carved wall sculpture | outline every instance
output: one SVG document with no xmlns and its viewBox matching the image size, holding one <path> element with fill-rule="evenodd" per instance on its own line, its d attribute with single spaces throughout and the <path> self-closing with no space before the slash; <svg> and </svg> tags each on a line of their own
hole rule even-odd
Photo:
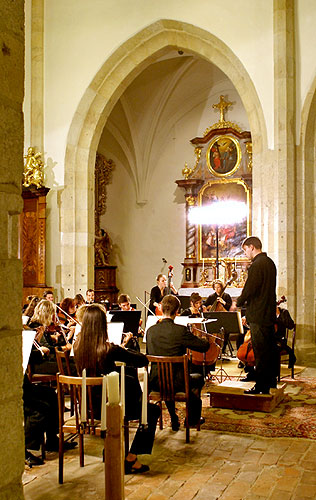
<svg viewBox="0 0 316 500">
<path fill-rule="evenodd" d="M 113 169 L 115 165 L 112 160 L 108 160 L 102 155 L 97 152 L 95 167 L 95 281 L 94 285 L 96 301 L 103 302 L 116 302 L 117 298 L 118 290 L 116 286 L 116 266 L 109 265 L 111 251 L 112 247 L 109 234 L 105 230 L 100 227 L 100 217 L 106 213 L 106 185 L 110 182 Z"/>
</svg>

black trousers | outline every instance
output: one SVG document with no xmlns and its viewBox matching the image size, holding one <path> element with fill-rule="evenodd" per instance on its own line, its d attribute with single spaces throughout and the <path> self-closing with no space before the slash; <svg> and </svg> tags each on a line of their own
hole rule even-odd
<svg viewBox="0 0 316 500">
<path fill-rule="evenodd" d="M 24 383 L 23 389 L 24 411 L 24 417 L 25 445 L 26 449 L 38 450 L 42 441 L 44 432 L 46 432 L 47 442 L 57 440 L 58 426 L 58 407 L 57 396 L 54 390 L 49 387 L 27 383 Z"/>
<path fill-rule="evenodd" d="M 198 424 L 201 416 L 202 403 L 200 395 L 204 384 L 204 380 L 203 376 L 199 373 L 190 373 L 189 378 L 190 376 L 189 384 L 190 384 L 189 407 L 188 409 L 189 413 L 189 425 L 194 426 Z M 177 416 L 175 410 L 175 402 L 165 401 L 166 405 L 170 414 L 171 420 L 177 420 Z M 178 390 L 184 390 L 183 388 Z"/>
<path fill-rule="evenodd" d="M 256 367 L 255 372 L 256 382 L 256 386 L 260 390 L 267 390 L 272 387 L 275 388 L 278 374 L 278 365 L 279 359 L 277 345 L 275 336 L 274 325 L 268 326 L 264 326 L 254 323 L 250 323 L 251 336 L 255 359 Z"/>
</svg>

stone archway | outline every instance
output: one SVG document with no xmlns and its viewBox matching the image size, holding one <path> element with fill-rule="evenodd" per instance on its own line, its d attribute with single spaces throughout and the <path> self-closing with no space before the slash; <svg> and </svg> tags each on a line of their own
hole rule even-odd
<svg viewBox="0 0 316 500">
<path fill-rule="evenodd" d="M 305 363 L 309 366 L 315 366 L 315 345 L 316 341 L 315 320 L 316 303 L 315 298 L 316 287 L 315 272 L 316 225 L 315 216 L 315 177 L 316 147 L 316 77 L 306 97 L 301 114 L 301 123 L 300 144 L 297 148 L 296 194 L 297 198 L 297 223 L 296 227 L 297 249 L 297 322 L 299 326 L 300 351 Z"/>
<path fill-rule="evenodd" d="M 94 166 L 96 150 L 102 131 L 114 105 L 127 87 L 142 70 L 172 48 L 182 49 L 206 60 L 220 68 L 232 82 L 240 96 L 248 116 L 253 139 L 254 167 L 259 171 L 267 148 L 266 127 L 260 102 L 253 84 L 243 65 L 227 45 L 210 33 L 195 26 L 189 24 L 171 20 L 160 20 L 144 29 L 128 40 L 107 60 L 94 78 L 83 96 L 72 121 L 67 140 L 65 163 L 65 187 L 62 198 L 61 215 L 62 246 L 61 250 L 62 264 L 62 287 L 67 294 L 77 292 L 93 284 L 94 205 Z M 260 190 L 260 175 L 256 184 Z"/>
</svg>

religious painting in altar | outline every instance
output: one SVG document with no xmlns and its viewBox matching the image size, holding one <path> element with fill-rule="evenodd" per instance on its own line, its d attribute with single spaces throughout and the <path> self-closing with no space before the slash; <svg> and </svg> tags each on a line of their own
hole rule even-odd
<svg viewBox="0 0 316 500">
<path fill-rule="evenodd" d="M 210 172 L 216 176 L 228 176 L 233 174 L 239 167 L 241 159 L 241 149 L 238 140 L 225 134 L 224 136 L 216 137 L 210 142 L 207 152 L 207 164 Z"/>
<path fill-rule="evenodd" d="M 218 225 L 218 245 L 219 259 L 233 260 L 244 256 L 241 246 L 242 241 L 250 234 L 250 210 L 251 204 L 249 187 L 242 179 L 232 179 L 231 180 L 211 181 L 204 185 L 199 194 L 199 203 L 200 207 L 209 207 L 216 203 L 219 207 L 218 220 L 218 224 L 211 223 L 199 225 L 199 257 L 201 261 L 216 258 L 216 230 Z M 234 209 L 229 207 L 241 206 L 244 210 L 245 216 L 238 220 Z M 229 212 L 221 214 L 221 210 Z"/>
</svg>

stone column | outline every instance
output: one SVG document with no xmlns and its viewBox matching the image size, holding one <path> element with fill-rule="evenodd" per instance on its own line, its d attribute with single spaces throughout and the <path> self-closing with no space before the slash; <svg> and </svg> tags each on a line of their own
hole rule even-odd
<svg viewBox="0 0 316 500">
<path fill-rule="evenodd" d="M 295 318 L 295 298 L 296 294 L 295 285 L 296 254 L 295 227 L 296 208 L 295 185 L 295 73 L 294 0 L 274 0 L 274 90 L 275 128 L 275 187 L 271 187 L 271 198 L 274 197 L 274 248 L 278 257 L 278 293 L 287 295 L 289 303 L 289 307 Z"/>
<path fill-rule="evenodd" d="M 22 269 L 21 262 L 18 258 L 18 215 L 22 210 L 21 190 L 23 167 L 23 145 L 24 135 L 22 106 L 24 95 L 24 2 L 20 0 L 13 2 L 9 0 L 1 0 L 0 5 L 0 22 L 1 44 L 0 58 L 1 62 L 0 83 L 0 229 L 1 233 L 0 246 L 0 360 L 1 371 L 0 400 L 0 419 L 1 423 L 0 436 L 1 449 L 0 458 L 0 500 L 14 499 L 18 500 L 23 498 L 23 493 L 21 479 L 24 468 L 24 441 L 22 399 L 22 354 L 21 321 L 22 281 Z"/>
<path fill-rule="evenodd" d="M 34 147 L 39 151 L 44 152 L 44 143 L 43 136 L 44 132 L 43 105 L 43 47 L 44 25 L 44 0 L 32 0 L 31 37 L 31 112 L 30 135 L 30 146 Z"/>
</svg>

